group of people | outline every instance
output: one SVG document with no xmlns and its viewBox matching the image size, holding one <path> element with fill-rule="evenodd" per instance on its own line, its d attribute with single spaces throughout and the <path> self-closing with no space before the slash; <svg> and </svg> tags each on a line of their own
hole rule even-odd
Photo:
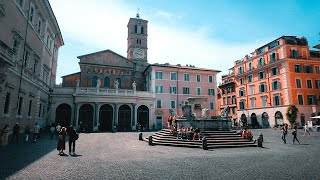
<svg viewBox="0 0 320 180">
<path fill-rule="evenodd" d="M 30 129 L 29 125 L 26 125 L 24 132 L 25 138 L 24 137 L 24 142 L 29 142 L 29 137 L 33 132 L 33 142 L 37 142 L 36 141 L 39 137 L 40 133 L 40 129 L 41 129 L 38 123 L 35 123 L 35 124 L 32 130 Z M 9 124 L 6 124 L 0 131 L 1 147 L 4 147 L 8 145 L 8 140 L 10 128 L 9 129 Z M 16 143 L 17 144 L 19 143 L 20 135 L 20 127 L 19 123 L 16 123 L 12 130 L 12 143 Z"/>
<path fill-rule="evenodd" d="M 181 139 L 196 140 L 196 139 L 200 140 L 201 137 L 200 130 L 199 128 L 193 129 L 193 128 L 191 125 L 189 129 L 187 126 L 182 126 L 178 129 L 177 130 L 176 126 L 171 125 L 169 128 L 170 132 L 170 134 L 178 136 L 177 137 L 177 139 Z"/>
<path fill-rule="evenodd" d="M 288 133 L 288 125 L 286 122 L 281 128 L 282 133 L 283 133 L 281 138 L 282 138 L 283 141 L 286 145 L 286 137 Z M 298 125 L 294 124 L 292 133 L 293 137 L 293 145 L 296 140 L 300 145 L 299 139 L 298 141 L 297 137 L 297 126 Z"/>
<path fill-rule="evenodd" d="M 67 128 L 65 127 L 61 127 L 60 125 L 61 128 L 59 132 L 58 133 L 58 139 L 57 150 L 59 151 L 59 155 L 63 156 L 64 154 L 65 156 L 64 150 L 66 149 L 65 146 L 66 137 L 68 134 L 69 138 L 69 154 L 72 155 L 76 155 L 75 152 L 75 144 L 77 139 L 78 141 L 79 135 L 73 127 L 71 126 Z"/>
</svg>

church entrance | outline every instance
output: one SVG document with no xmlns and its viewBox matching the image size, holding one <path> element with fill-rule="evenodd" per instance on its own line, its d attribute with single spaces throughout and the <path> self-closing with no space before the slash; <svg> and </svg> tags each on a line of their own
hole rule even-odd
<svg viewBox="0 0 320 180">
<path fill-rule="evenodd" d="M 93 121 L 94 109 L 92 105 L 88 104 L 85 104 L 81 106 L 79 110 L 79 124 L 81 120 L 82 123 L 83 121 L 84 127 L 84 131 L 87 132 L 92 132 L 93 130 Z"/>
<path fill-rule="evenodd" d="M 105 104 L 101 106 L 99 112 L 99 124 L 100 122 L 99 130 L 102 131 L 111 131 L 112 129 L 113 113 L 113 109 L 111 105 Z"/>
<path fill-rule="evenodd" d="M 142 129 L 147 129 L 148 131 L 149 127 L 149 110 L 147 106 L 143 105 L 139 106 L 139 107 L 137 111 L 137 123 L 139 123 L 141 125 Z"/>
<path fill-rule="evenodd" d="M 56 111 L 55 120 L 56 125 L 58 123 L 63 127 L 69 127 L 71 124 L 71 106 L 67 104 L 63 103 L 65 104 L 61 104 L 57 107 Z"/>
<path fill-rule="evenodd" d="M 119 107 L 118 118 L 118 127 L 119 131 L 130 131 L 132 127 L 131 126 L 131 108 L 127 105 L 123 105 Z"/>
<path fill-rule="evenodd" d="M 275 114 L 275 126 L 283 125 L 283 116 L 281 112 L 279 111 L 278 110 Z"/>
<path fill-rule="evenodd" d="M 262 124 L 263 128 L 267 128 L 270 127 L 269 122 L 269 117 L 267 113 L 265 111 L 262 115 Z"/>
</svg>

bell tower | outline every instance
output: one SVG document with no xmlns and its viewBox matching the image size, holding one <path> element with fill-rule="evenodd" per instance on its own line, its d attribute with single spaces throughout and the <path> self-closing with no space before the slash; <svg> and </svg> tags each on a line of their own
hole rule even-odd
<svg viewBox="0 0 320 180">
<path fill-rule="evenodd" d="M 137 13 L 136 18 L 130 18 L 130 19 L 127 26 L 128 30 L 127 47 L 127 58 L 137 63 L 138 64 L 143 64 L 147 63 L 147 52 L 148 48 L 147 47 L 148 26 L 148 21 L 146 20 L 141 19 L 139 13 Z"/>
</svg>

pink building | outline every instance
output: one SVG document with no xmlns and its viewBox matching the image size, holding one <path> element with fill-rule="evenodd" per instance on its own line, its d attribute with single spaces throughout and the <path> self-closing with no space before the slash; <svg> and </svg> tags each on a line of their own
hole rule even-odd
<svg viewBox="0 0 320 180">
<path fill-rule="evenodd" d="M 147 91 L 151 91 L 155 93 L 154 111 L 156 118 L 156 127 L 166 126 L 167 122 L 167 118 L 170 114 L 168 109 L 173 109 L 177 113 L 178 117 L 182 115 L 181 105 L 188 103 L 188 97 L 198 97 L 207 98 L 206 104 L 203 104 L 202 108 L 206 108 L 210 110 L 210 116 L 217 116 L 217 98 L 216 93 L 217 87 L 216 80 L 216 76 L 220 71 L 216 70 L 200 68 L 190 65 L 183 66 L 179 65 L 170 65 L 169 63 L 163 64 L 155 64 L 150 64 L 146 69 L 144 73 L 146 77 L 146 87 Z"/>
</svg>

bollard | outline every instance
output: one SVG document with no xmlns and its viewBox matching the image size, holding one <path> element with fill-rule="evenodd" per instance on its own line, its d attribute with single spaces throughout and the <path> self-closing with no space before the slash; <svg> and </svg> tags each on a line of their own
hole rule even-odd
<svg viewBox="0 0 320 180">
<path fill-rule="evenodd" d="M 262 147 L 262 141 L 261 136 L 258 136 L 257 141 L 257 147 Z"/>
<path fill-rule="evenodd" d="M 142 141 L 143 139 L 143 134 L 141 133 L 139 133 L 139 140 Z"/>
<path fill-rule="evenodd" d="M 207 146 L 207 140 L 204 136 L 202 139 L 202 148 L 203 150 L 207 150 L 208 149 Z"/>
<path fill-rule="evenodd" d="M 148 143 L 151 147 L 153 144 L 152 136 L 149 136 L 148 141 Z"/>
<path fill-rule="evenodd" d="M 264 142 L 263 138 L 263 134 L 261 133 L 260 132 L 258 136 L 262 137 L 261 138 L 261 141 Z"/>
</svg>

